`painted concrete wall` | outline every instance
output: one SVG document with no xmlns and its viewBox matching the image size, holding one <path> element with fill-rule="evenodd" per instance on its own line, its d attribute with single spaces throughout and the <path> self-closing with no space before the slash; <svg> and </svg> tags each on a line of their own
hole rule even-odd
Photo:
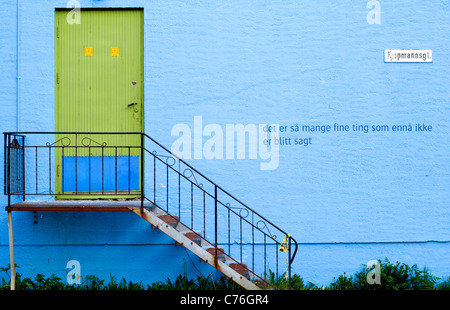
<svg viewBox="0 0 450 310">
<path fill-rule="evenodd" d="M 370 260 L 387 258 L 428 268 L 437 276 L 450 276 L 449 186 L 450 182 L 449 101 L 449 1 L 379 1 L 381 8 L 380 24 L 368 24 L 368 0 L 340 1 L 321 0 L 310 2 L 286 1 L 127 1 L 127 7 L 144 7 L 145 39 L 145 127 L 147 133 L 169 148 L 179 138 L 170 134 L 178 123 L 194 128 L 194 117 L 202 116 L 203 125 L 216 124 L 223 128 L 228 124 L 277 124 L 286 126 L 313 125 L 387 125 L 427 124 L 432 126 L 432 132 L 377 132 L 279 133 L 285 138 L 312 138 L 309 146 L 279 145 L 279 164 L 275 170 L 261 170 L 262 159 L 188 159 L 190 163 L 237 197 L 296 238 L 301 244 L 292 271 L 319 285 L 327 284 L 338 274 L 354 272 Z M 65 278 L 67 260 L 78 259 L 82 266 L 82 275 L 93 274 L 105 279 L 112 275 L 135 281 L 149 282 L 175 276 L 186 271 L 193 276 L 200 272 L 206 275 L 212 271 L 161 234 L 151 230 L 147 223 L 133 214 L 107 214 L 100 217 L 94 213 L 41 213 L 35 225 L 32 214 L 18 212 L 13 215 L 18 272 L 32 275 L 36 273 L 55 274 Z M 39 131 L 54 131 L 54 49 L 53 16 L 55 7 L 66 7 L 67 1 L 34 1 L 20 4 L 20 91 L 16 86 L 17 43 L 16 4 L 11 1 L 2 5 L 0 40 L 2 46 L 0 103 L 2 108 L 1 130 Z M 433 49 L 433 63 L 391 64 L 384 62 L 384 50 L 390 48 Z M 0 214 L 0 267 L 9 263 L 6 211 Z M 122 7 L 124 2 L 79 0 L 82 7 Z M 6 205 L 6 197 L 0 197 L 1 204 Z M 20 105 L 17 115 L 17 93 Z"/>
</svg>

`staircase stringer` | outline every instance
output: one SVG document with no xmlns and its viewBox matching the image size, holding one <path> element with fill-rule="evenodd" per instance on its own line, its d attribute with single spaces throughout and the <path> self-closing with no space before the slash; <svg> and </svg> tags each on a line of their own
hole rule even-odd
<svg viewBox="0 0 450 310">
<path fill-rule="evenodd" d="M 248 290 L 259 290 L 262 289 L 245 277 L 228 266 L 227 264 L 216 258 L 195 242 L 184 236 L 185 235 L 159 218 L 155 213 L 151 212 L 144 208 L 138 207 L 129 207 L 129 209 L 150 223 L 153 227 L 158 229 L 173 239 L 178 244 L 183 246 L 197 256 L 203 261 L 207 263 L 244 288 Z"/>
</svg>

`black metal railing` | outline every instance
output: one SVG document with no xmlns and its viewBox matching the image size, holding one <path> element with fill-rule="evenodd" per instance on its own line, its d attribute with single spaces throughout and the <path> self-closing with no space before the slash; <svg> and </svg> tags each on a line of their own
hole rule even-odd
<svg viewBox="0 0 450 310">
<path fill-rule="evenodd" d="M 239 264 L 243 264 L 257 277 L 265 281 L 270 274 L 280 280 L 285 273 L 290 285 L 292 264 L 297 252 L 297 242 L 288 234 L 242 202 L 149 136 L 144 133 L 131 133 L 111 132 L 107 133 L 81 132 L 25 132 L 23 133 L 4 133 L 5 149 L 4 192 L 8 197 L 8 204 L 11 204 L 11 196 L 20 195 L 24 201 L 26 196 L 41 195 L 50 195 L 60 199 L 123 198 L 140 200 L 142 207 L 146 200 L 173 216 L 177 216 L 183 224 L 214 246 L 216 256 L 221 250 Z"/>
<path fill-rule="evenodd" d="M 24 133 L 4 133 L 5 183 L 5 194 L 9 196 L 19 194 L 26 196 L 35 196 L 50 195 L 59 198 L 84 198 L 88 199 L 98 197 L 143 198 L 143 148 L 143 137 L 141 133 L 102 133 L 80 132 L 28 132 Z"/>
<path fill-rule="evenodd" d="M 4 191 L 5 195 L 22 195 L 24 199 L 25 191 L 25 170 L 24 166 L 25 158 L 25 152 L 23 146 L 25 142 L 25 136 L 17 134 L 9 134 L 4 136 L 4 146 L 5 144 L 4 153 Z"/>
</svg>

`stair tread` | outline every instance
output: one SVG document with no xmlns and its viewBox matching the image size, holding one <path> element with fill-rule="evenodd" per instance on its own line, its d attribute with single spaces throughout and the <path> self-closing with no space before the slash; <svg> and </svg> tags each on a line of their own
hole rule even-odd
<svg viewBox="0 0 450 310">
<path fill-rule="evenodd" d="M 229 266 L 231 268 L 237 272 L 241 274 L 245 274 L 249 272 L 249 270 L 245 264 L 235 263 L 230 263 Z"/>
<path fill-rule="evenodd" d="M 211 247 L 206 249 L 207 252 L 214 256 L 216 252 L 216 249 L 213 247 Z M 220 255 L 225 255 L 225 253 L 223 249 L 221 248 L 217 248 L 217 254 Z"/>
<path fill-rule="evenodd" d="M 174 222 L 178 223 L 179 221 L 179 217 L 175 216 L 167 215 L 160 215 L 162 216 L 158 216 L 158 218 L 167 223 L 174 223 Z"/>
<path fill-rule="evenodd" d="M 202 237 L 198 234 L 194 232 L 188 232 L 184 234 L 184 236 L 190 239 L 198 239 Z"/>
</svg>

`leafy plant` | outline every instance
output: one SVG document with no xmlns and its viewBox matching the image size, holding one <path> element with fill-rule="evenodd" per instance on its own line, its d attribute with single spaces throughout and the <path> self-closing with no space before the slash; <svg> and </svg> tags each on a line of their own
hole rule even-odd
<svg viewBox="0 0 450 310">
<path fill-rule="evenodd" d="M 344 274 L 339 276 L 337 279 L 335 277 L 334 280 L 330 285 L 329 289 L 334 290 L 351 290 L 355 289 L 355 285 L 354 280 L 352 276 L 348 277 L 347 277 L 345 271 Z"/>
<path fill-rule="evenodd" d="M 436 285 L 437 289 L 440 290 L 450 290 L 450 275 L 449 277 Z"/>
<path fill-rule="evenodd" d="M 185 275 L 180 275 L 174 280 L 158 281 L 144 287 L 141 282 L 134 283 L 123 278 L 119 281 L 112 275 L 109 284 L 93 275 L 86 275 L 82 284 L 78 285 L 70 285 L 63 282 L 61 278 L 54 275 L 47 277 L 38 273 L 34 278 L 24 277 L 16 271 L 15 284 L 15 290 L 146 290 L 244 290 L 239 285 L 232 281 L 223 277 L 215 281 L 210 276 L 204 277 L 198 276 L 197 279 L 191 279 Z M 363 265 L 362 269 L 353 275 L 349 276 L 345 273 L 335 278 L 329 286 L 323 289 L 336 290 L 430 290 L 436 289 L 443 290 L 450 290 L 450 276 L 438 284 L 437 277 L 433 276 L 427 268 L 420 270 L 417 265 L 410 266 L 400 262 L 391 263 L 386 257 L 383 261 L 379 260 L 380 266 L 381 284 L 368 284 L 367 275 L 371 271 L 367 266 Z M 289 283 L 285 273 L 277 275 L 269 269 L 266 279 L 273 287 L 282 290 L 289 290 Z M 309 283 L 305 285 L 303 278 L 297 274 L 293 274 L 291 278 L 291 290 L 306 290 L 319 289 L 316 285 Z M 0 290 L 9 290 L 11 286 L 10 280 L 1 277 Z M 0 267 L 0 273 L 5 273 L 10 279 L 10 265 L 4 268 Z"/>
<path fill-rule="evenodd" d="M 104 280 L 97 277 L 93 275 L 86 275 L 82 285 L 81 285 L 80 289 L 93 290 L 102 290 L 104 287 Z"/>
<path fill-rule="evenodd" d="M 119 281 L 117 281 L 115 277 L 111 275 L 110 283 L 103 287 L 104 290 L 144 290 L 144 286 L 140 283 L 142 282 L 136 283 L 134 283 L 130 281 L 128 282 L 123 278 Z"/>
<path fill-rule="evenodd" d="M 168 278 L 166 282 L 158 281 L 152 284 L 147 286 L 147 289 L 152 290 L 235 290 L 242 289 L 241 287 L 232 281 L 226 279 L 222 276 L 216 283 L 208 276 L 207 278 L 198 276 L 196 280 L 187 278 L 188 277 L 179 275 L 173 282 Z"/>
<path fill-rule="evenodd" d="M 281 290 L 285 290 L 289 289 L 289 281 L 286 276 L 286 272 L 282 274 L 277 277 L 273 271 L 269 270 L 267 275 L 266 276 L 267 281 L 274 287 L 275 287 Z M 295 274 L 291 276 L 291 289 L 294 290 L 301 290 L 311 288 L 311 284 L 310 286 L 305 286 L 303 279 L 300 275 L 296 274 Z"/>
<path fill-rule="evenodd" d="M 406 264 L 398 262 L 392 264 L 386 257 L 383 262 L 379 259 L 381 275 L 381 284 L 369 284 L 367 281 L 367 274 L 371 271 L 365 265 L 363 269 L 355 275 L 355 289 L 373 290 L 375 289 L 382 290 L 404 290 L 408 289 L 421 290 L 434 289 L 436 284 L 437 278 L 431 274 L 427 268 L 420 270 L 417 265 L 409 266 Z"/>
</svg>

